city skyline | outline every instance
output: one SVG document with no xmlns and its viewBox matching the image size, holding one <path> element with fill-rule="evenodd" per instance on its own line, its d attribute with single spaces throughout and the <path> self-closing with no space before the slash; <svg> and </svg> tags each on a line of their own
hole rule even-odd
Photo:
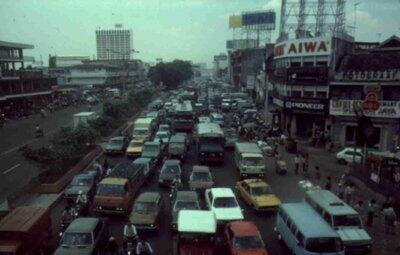
<svg viewBox="0 0 400 255">
<path fill-rule="evenodd" d="M 226 40 L 232 39 L 232 32 L 228 27 L 228 16 L 242 12 L 266 9 L 274 9 L 277 14 L 277 28 L 279 27 L 280 7 L 281 0 L 252 0 L 248 1 L 230 0 L 213 1 L 207 0 L 176 0 L 162 1 L 158 0 L 140 1 L 103 1 L 99 4 L 95 1 L 70 1 L 66 2 L 41 0 L 33 1 L 20 1 L 16 2 L 6 0 L 2 2 L 3 7 L 0 11 L 0 20 L 5 28 L 0 31 L 0 40 L 22 43 L 33 44 L 35 49 L 26 51 L 26 55 L 33 56 L 38 60 L 42 56 L 46 65 L 48 54 L 64 56 L 75 55 L 89 55 L 96 58 L 96 46 L 95 31 L 100 28 L 105 29 L 113 28 L 115 24 L 122 24 L 125 29 L 132 29 L 134 49 L 140 51 L 135 57 L 147 61 L 154 62 L 156 58 L 162 58 L 166 61 L 172 60 L 176 58 L 211 64 L 213 56 L 222 52 L 226 52 Z M 396 0 L 384 0 L 379 2 L 371 0 L 348 0 L 346 7 L 346 26 L 352 26 L 354 21 L 354 4 L 358 3 L 357 8 L 357 32 L 356 40 L 363 41 L 382 41 L 394 34 L 399 34 L 400 23 L 396 15 L 400 10 L 400 3 Z M 278 28 L 273 34 L 272 38 L 274 43 L 278 33 Z"/>
</svg>

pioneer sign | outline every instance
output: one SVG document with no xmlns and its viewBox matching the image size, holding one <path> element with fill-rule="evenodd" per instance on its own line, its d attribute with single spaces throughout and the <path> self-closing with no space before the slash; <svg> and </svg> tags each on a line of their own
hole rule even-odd
<svg viewBox="0 0 400 255">
<path fill-rule="evenodd" d="M 290 110 L 294 112 L 298 112 L 315 114 L 319 114 L 326 113 L 327 111 L 327 100 L 325 99 L 309 98 L 287 98 L 284 102 L 284 108 Z"/>
<path fill-rule="evenodd" d="M 291 40 L 285 41 L 276 45 L 274 49 L 274 58 L 290 57 L 311 56 L 317 56 L 330 55 L 331 47 L 331 38 L 306 38 L 302 39 Z"/>
</svg>

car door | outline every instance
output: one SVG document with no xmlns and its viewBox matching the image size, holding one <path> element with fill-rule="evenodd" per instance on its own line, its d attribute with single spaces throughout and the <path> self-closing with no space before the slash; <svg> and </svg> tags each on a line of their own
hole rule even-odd
<svg viewBox="0 0 400 255">
<path fill-rule="evenodd" d="M 159 196 L 157 202 L 157 209 L 156 220 L 157 224 L 159 224 L 160 218 L 161 213 L 163 208 L 163 202 L 161 196 Z"/>
</svg>

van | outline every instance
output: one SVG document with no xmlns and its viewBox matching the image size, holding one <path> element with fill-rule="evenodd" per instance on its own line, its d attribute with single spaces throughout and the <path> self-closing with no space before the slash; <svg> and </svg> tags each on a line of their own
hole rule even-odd
<svg viewBox="0 0 400 255">
<path fill-rule="evenodd" d="M 138 118 L 134 123 L 131 135 L 131 139 L 135 139 L 150 140 L 151 137 L 154 129 L 155 129 L 155 122 L 153 118 L 149 118 L 145 117 L 146 118 Z"/>
<path fill-rule="evenodd" d="M 170 140 L 168 146 L 168 152 L 169 158 L 172 158 L 177 157 L 183 160 L 186 154 L 187 148 L 187 140 L 186 136 L 178 135 L 173 135 Z"/>
<path fill-rule="evenodd" d="M 327 190 L 319 190 L 312 190 L 306 191 L 305 201 L 335 230 L 343 241 L 346 251 L 355 252 L 360 252 L 365 253 L 370 251 L 372 243 L 372 239 L 366 231 L 363 226 L 361 218 L 357 211 L 344 202 L 334 194 Z"/>
<path fill-rule="evenodd" d="M 282 203 L 279 208 L 276 219 L 276 225 L 275 230 L 278 234 L 278 238 L 284 242 L 292 254 L 301 255 L 344 255 L 344 248 L 341 240 L 338 234 L 306 203 Z"/>
<path fill-rule="evenodd" d="M 243 142 L 236 142 L 235 144 L 234 161 L 237 168 L 240 174 L 240 178 L 248 177 L 253 176 L 257 176 L 263 178 L 265 173 L 265 160 L 262 152 L 260 148 L 255 143 Z"/>
</svg>

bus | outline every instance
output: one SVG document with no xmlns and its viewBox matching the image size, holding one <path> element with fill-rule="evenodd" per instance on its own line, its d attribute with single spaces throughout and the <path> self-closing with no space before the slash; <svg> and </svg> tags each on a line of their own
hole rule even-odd
<svg viewBox="0 0 400 255">
<path fill-rule="evenodd" d="M 199 123 L 197 125 L 195 134 L 197 143 L 197 148 L 198 158 L 201 163 L 206 163 L 213 162 L 224 163 L 224 153 L 225 139 L 224 132 L 218 124 L 214 123 Z"/>
<path fill-rule="evenodd" d="M 301 255 L 344 255 L 344 247 L 338 234 L 332 229 L 330 225 L 326 223 L 322 217 L 317 213 L 306 203 L 283 203 L 278 210 L 275 230 L 278 234 L 278 238 L 284 242 L 292 254 Z"/>
<path fill-rule="evenodd" d="M 364 228 L 362 222 L 361 218 L 357 211 L 356 211 L 330 191 L 318 189 L 316 190 L 310 190 L 306 192 L 305 202 L 309 204 L 330 226 L 334 228 L 341 238 L 347 251 L 350 252 L 359 252 L 366 253 L 371 250 L 372 240 L 371 238 Z"/>
<path fill-rule="evenodd" d="M 192 106 L 190 102 L 191 101 L 184 101 L 183 103 L 179 103 L 175 105 L 175 106 L 172 123 L 172 128 L 176 131 L 185 131 L 192 132 L 194 125 L 194 114 Z"/>
</svg>

